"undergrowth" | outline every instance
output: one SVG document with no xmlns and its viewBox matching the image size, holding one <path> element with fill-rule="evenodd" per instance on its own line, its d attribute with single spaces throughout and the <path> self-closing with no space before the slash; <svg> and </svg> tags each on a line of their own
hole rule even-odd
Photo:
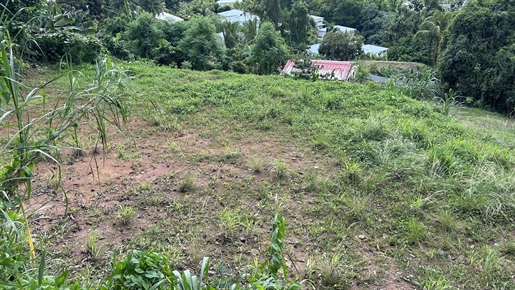
<svg viewBox="0 0 515 290">
<path fill-rule="evenodd" d="M 136 97 L 131 104 L 134 115 L 148 122 L 147 134 L 175 134 L 174 140 L 162 145 L 171 160 L 185 160 L 189 168 L 179 174 L 156 178 L 153 184 L 134 188 L 117 215 L 120 228 L 129 228 L 141 214 L 156 219 L 154 223 L 125 243 L 123 249 L 140 249 L 120 258 L 111 258 L 111 273 L 97 279 L 92 287 L 124 287 L 193 289 L 184 284 L 221 289 L 295 289 L 299 287 L 312 287 L 316 289 L 344 289 L 350 286 L 374 287 L 392 275 L 421 289 L 453 289 L 514 288 L 513 248 L 515 205 L 514 171 L 515 157 L 511 146 L 514 136 L 512 121 L 496 116 L 477 124 L 470 120 L 483 118 L 482 112 L 424 102 L 406 96 L 394 87 L 382 88 L 374 84 L 352 84 L 341 82 L 316 82 L 273 77 L 239 75 L 217 71 L 199 72 L 176 70 L 138 62 L 118 64 L 134 76 L 130 82 Z M 272 231 L 272 246 L 255 257 L 266 257 L 267 262 L 248 264 L 244 256 L 255 252 L 267 220 L 275 215 Z M 218 151 L 191 151 L 192 144 L 177 145 L 178 137 L 195 132 L 195 139 L 208 140 Z M 271 143 L 278 153 L 272 156 L 240 149 L 246 142 Z M 220 247 L 224 249 L 219 267 L 207 265 L 202 255 Z M 5 237 L 23 239 L 23 234 L 17 234 L 21 218 L 12 216 L 15 227 L 3 228 Z M 175 267 L 185 265 L 201 269 L 196 275 L 187 270 L 176 272 Z M 276 212 L 281 212 L 288 221 L 289 241 L 284 240 L 284 221 Z M 29 265 L 16 271 L 37 277 L 35 269 Z M 9 250 L 15 260 L 17 248 L 13 244 Z M 416 86 L 408 93 L 415 94 L 422 88 Z M 216 174 L 223 167 L 229 168 L 222 174 Z M 300 163 L 296 154 L 306 156 Z M 302 250 L 303 258 L 294 256 Z M 105 270 L 106 264 L 94 267 Z M 207 231 L 216 233 L 206 237 Z M 164 243 L 178 243 L 168 247 Z"/>
</svg>

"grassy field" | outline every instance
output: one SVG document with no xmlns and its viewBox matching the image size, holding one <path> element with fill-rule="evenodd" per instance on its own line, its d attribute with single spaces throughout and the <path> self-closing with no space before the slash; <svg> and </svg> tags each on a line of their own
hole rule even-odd
<svg viewBox="0 0 515 290">
<path fill-rule="evenodd" d="M 94 288 L 106 274 L 114 252 L 121 256 L 133 249 L 157 251 L 167 256 L 173 268 L 196 270 L 204 255 L 211 257 L 214 276 L 237 280 L 258 268 L 257 261 L 263 261 L 274 214 L 281 213 L 286 221 L 286 257 L 290 278 L 309 279 L 314 289 L 515 289 L 515 184 L 514 123 L 502 116 L 480 110 L 455 107 L 445 116 L 438 104 L 414 100 L 372 84 L 359 85 L 341 82 L 311 82 L 272 76 L 241 75 L 219 71 L 201 72 L 178 70 L 138 63 L 122 63 L 123 68 L 128 71 L 132 117 L 123 134 L 111 129 L 109 148 L 95 156 L 95 127 L 80 125 L 80 144 L 85 150 L 78 154 L 64 151 L 64 185 L 72 202 L 69 219 L 61 220 L 62 203 L 51 183 L 52 172 L 43 161 L 40 165 L 34 197 L 28 206 L 33 209 L 52 198 L 45 208 L 34 215 L 32 225 L 38 248 L 48 247 L 53 272 L 63 268 L 71 269 L 75 278 Z M 29 84 L 37 84 L 57 72 L 48 68 L 31 72 Z M 48 94 L 59 95 L 59 82 L 47 89 Z M 86 67 L 81 67 L 86 79 L 92 72 Z"/>
</svg>

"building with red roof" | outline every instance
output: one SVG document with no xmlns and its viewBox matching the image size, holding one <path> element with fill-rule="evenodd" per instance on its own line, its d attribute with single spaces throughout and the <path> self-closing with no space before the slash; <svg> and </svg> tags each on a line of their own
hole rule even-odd
<svg viewBox="0 0 515 290">
<path fill-rule="evenodd" d="M 335 79 L 345 81 L 349 79 L 349 77 L 353 76 L 354 72 L 353 68 L 355 64 L 354 62 L 341 61 L 321 60 L 311 60 L 312 65 L 318 67 L 317 73 L 321 75 L 331 75 Z M 292 75 L 296 70 L 294 61 L 289 60 L 288 61 L 282 70 L 282 73 Z"/>
</svg>

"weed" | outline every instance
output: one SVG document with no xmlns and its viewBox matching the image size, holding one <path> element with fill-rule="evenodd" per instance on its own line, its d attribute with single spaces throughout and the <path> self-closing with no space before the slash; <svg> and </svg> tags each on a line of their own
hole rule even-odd
<svg viewBox="0 0 515 290">
<path fill-rule="evenodd" d="M 442 212 L 437 216 L 437 220 L 442 229 L 447 232 L 452 232 L 459 228 L 460 224 L 453 213 L 447 210 Z"/>
<path fill-rule="evenodd" d="M 433 269 L 425 266 L 424 271 L 424 275 L 423 280 L 420 284 L 420 285 L 423 289 L 432 290 L 440 290 L 453 289 L 453 288 L 449 282 L 445 278 L 442 272 Z"/>
<path fill-rule="evenodd" d="M 263 158 L 262 158 L 255 156 L 248 161 L 248 165 L 251 170 L 255 173 L 259 173 L 263 172 L 265 163 Z"/>
<path fill-rule="evenodd" d="M 245 233 L 249 233 L 254 227 L 254 223 L 252 219 L 247 216 L 244 212 L 237 209 L 232 210 L 228 208 L 224 208 L 219 215 L 221 227 L 225 229 L 226 233 L 226 237 L 233 239 L 234 235 L 238 233 L 238 229 L 242 229 Z"/>
<path fill-rule="evenodd" d="M 117 213 L 116 219 L 123 225 L 129 225 L 134 214 L 134 209 L 130 206 L 119 205 L 119 209 Z"/>
<path fill-rule="evenodd" d="M 502 251 L 503 254 L 506 255 L 513 257 L 515 257 L 515 242 L 508 242 L 506 243 L 505 243 L 503 248 Z"/>
<path fill-rule="evenodd" d="M 116 256 L 113 257 L 113 265 L 112 274 L 108 277 L 107 284 L 100 287 L 101 290 L 130 288 L 131 289 L 161 289 L 170 289 L 164 286 L 170 283 L 168 277 L 172 276 L 167 257 L 154 252 L 151 253 L 133 250 L 131 254 L 127 255 L 124 259 L 118 262 L 116 260 Z"/>
<path fill-rule="evenodd" d="M 500 255 L 498 249 L 486 245 L 481 249 L 480 258 L 480 263 L 483 270 L 483 273 L 487 275 L 487 276 L 491 276 L 496 275 L 499 270 L 501 269 L 500 260 Z"/>
<path fill-rule="evenodd" d="M 343 269 L 340 264 L 342 257 L 340 253 L 335 253 L 330 256 L 324 255 L 324 257 L 319 261 L 320 265 L 319 264 L 320 270 L 320 274 L 324 285 L 331 286 L 336 286 L 335 288 L 339 286 L 341 287 L 344 283 L 343 278 Z"/>
<path fill-rule="evenodd" d="M 281 160 L 277 159 L 273 163 L 277 178 L 281 180 L 287 178 L 288 175 L 290 171 L 290 169 L 289 165 L 285 162 Z"/>
<path fill-rule="evenodd" d="M 408 243 L 413 244 L 417 244 L 425 240 L 427 236 L 427 234 L 425 226 L 415 218 L 413 217 L 406 222 L 406 239 Z"/>
<path fill-rule="evenodd" d="M 385 122 L 384 120 L 374 119 L 370 119 L 368 120 L 362 124 L 361 133 L 362 138 L 366 140 L 373 141 L 380 141 L 386 138 L 388 135 L 387 129 L 384 127 Z"/>
<path fill-rule="evenodd" d="M 305 180 L 307 184 L 305 188 L 306 191 L 311 192 L 316 192 L 319 188 L 319 178 L 317 172 L 313 170 L 310 170 L 307 174 Z"/>
<path fill-rule="evenodd" d="M 88 243 L 87 241 L 86 246 L 86 252 L 92 259 L 96 259 L 101 256 L 102 251 L 101 247 L 98 245 L 98 241 L 99 235 L 93 232 L 89 235 Z"/>
<path fill-rule="evenodd" d="M 179 191 L 184 193 L 192 191 L 194 188 L 195 182 L 196 180 L 192 173 L 188 173 L 183 176 L 179 183 Z"/>
<path fill-rule="evenodd" d="M 349 161 L 344 164 L 344 168 L 345 170 L 341 172 L 341 176 L 342 180 L 344 183 L 355 184 L 360 184 L 358 183 L 362 181 L 361 174 L 360 164 L 357 162 L 353 161 Z"/>
</svg>

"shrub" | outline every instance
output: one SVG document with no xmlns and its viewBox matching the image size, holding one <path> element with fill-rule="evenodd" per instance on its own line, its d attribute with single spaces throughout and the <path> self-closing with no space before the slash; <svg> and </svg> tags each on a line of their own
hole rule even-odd
<svg viewBox="0 0 515 290">
<path fill-rule="evenodd" d="M 127 49 L 126 48 L 125 49 L 126 41 L 121 40 L 117 40 L 113 37 L 110 36 L 106 36 L 102 38 L 102 42 L 104 46 L 111 55 L 117 58 L 124 60 L 130 60 L 134 59 L 134 55 Z"/>
<path fill-rule="evenodd" d="M 53 33 L 49 33 L 37 35 L 34 42 L 28 48 L 33 52 L 36 59 L 40 61 L 45 61 L 53 63 L 61 60 L 65 55 L 69 55 L 72 62 L 76 64 L 85 63 L 93 63 L 104 50 L 101 42 L 95 37 L 89 36 L 67 31 L 60 31 Z"/>
<path fill-rule="evenodd" d="M 237 73 L 244 74 L 248 73 L 249 70 L 246 64 L 242 61 L 236 61 L 232 63 L 231 64 L 231 69 L 232 71 Z"/>
<path fill-rule="evenodd" d="M 137 250 L 133 250 L 132 254 L 130 254 L 124 259 L 116 263 L 113 268 L 111 276 L 108 279 L 107 285 L 100 288 L 101 289 L 148 289 L 151 287 L 156 287 L 152 289 L 164 289 L 164 284 L 172 275 L 167 258 L 159 253 L 153 252 L 144 252 Z"/>
<path fill-rule="evenodd" d="M 160 20 L 155 19 L 150 13 L 143 13 L 134 21 L 130 24 L 124 36 L 128 41 L 127 48 L 135 55 L 142 58 L 151 58 L 152 50 L 154 48 L 159 47 L 159 42 L 164 36 L 163 32 L 158 28 Z"/>
<path fill-rule="evenodd" d="M 165 40 L 161 40 L 160 43 L 159 47 L 153 49 L 152 54 L 157 63 L 161 65 L 169 65 L 174 64 L 176 59 L 175 54 L 176 56 L 176 51 L 174 47 L 169 43 Z"/>
</svg>

